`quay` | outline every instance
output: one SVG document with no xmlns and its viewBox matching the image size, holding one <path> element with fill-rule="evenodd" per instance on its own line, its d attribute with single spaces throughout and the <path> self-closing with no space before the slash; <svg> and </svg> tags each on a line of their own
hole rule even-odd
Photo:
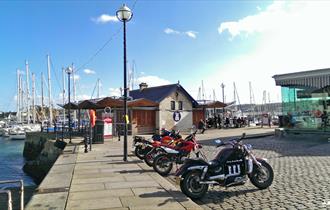
<svg viewBox="0 0 330 210">
<path fill-rule="evenodd" d="M 92 150 L 84 154 L 84 145 L 80 144 L 83 138 L 73 138 L 73 144 L 67 146 L 57 160 L 45 178 L 39 186 L 35 194 L 27 205 L 27 209 L 35 210 L 54 209 L 127 209 L 180 209 L 197 210 L 202 208 L 184 195 L 180 190 L 178 186 L 175 186 L 167 179 L 159 175 L 150 168 L 142 161 L 130 154 L 127 162 L 123 162 L 123 141 L 119 141 L 115 138 L 109 140 L 105 140 L 105 144 L 92 144 Z M 197 140 L 201 142 L 211 139 L 220 138 L 225 138 L 231 136 L 238 136 L 244 132 L 250 137 L 273 135 L 275 128 L 267 128 L 249 127 L 251 128 L 217 130 L 217 129 L 208 130 L 203 134 L 197 134 Z M 132 139 L 130 136 L 128 145 L 131 145 Z"/>
</svg>

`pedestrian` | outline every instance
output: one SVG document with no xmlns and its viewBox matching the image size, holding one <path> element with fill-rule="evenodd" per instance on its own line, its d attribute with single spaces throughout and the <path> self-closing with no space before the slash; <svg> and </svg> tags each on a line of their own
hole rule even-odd
<svg viewBox="0 0 330 210">
<path fill-rule="evenodd" d="M 203 120 L 204 119 L 200 119 L 199 123 L 198 124 L 198 129 L 201 130 L 201 134 L 203 134 L 205 130 L 205 126 L 206 128 L 205 123 Z"/>
<path fill-rule="evenodd" d="M 117 131 L 118 141 L 120 141 L 121 135 L 121 127 L 120 123 L 117 123 L 116 129 Z"/>
<path fill-rule="evenodd" d="M 217 128 L 221 129 L 222 125 L 221 126 L 222 121 L 221 123 L 221 118 L 219 114 L 217 120 L 219 121 L 217 122 L 219 127 Z"/>
<path fill-rule="evenodd" d="M 271 117 L 272 116 L 268 115 L 268 125 L 270 129 L 271 127 Z"/>
<path fill-rule="evenodd" d="M 325 129 L 326 129 L 328 120 L 327 112 L 325 111 L 324 110 L 321 116 L 323 127 Z"/>
<path fill-rule="evenodd" d="M 213 124 L 214 128 L 217 128 L 217 120 L 218 120 L 216 115 L 214 115 L 214 119 Z"/>
<path fill-rule="evenodd" d="M 230 122 L 228 117 L 226 117 L 226 122 L 225 120 L 226 128 L 230 127 L 229 126 Z"/>
</svg>

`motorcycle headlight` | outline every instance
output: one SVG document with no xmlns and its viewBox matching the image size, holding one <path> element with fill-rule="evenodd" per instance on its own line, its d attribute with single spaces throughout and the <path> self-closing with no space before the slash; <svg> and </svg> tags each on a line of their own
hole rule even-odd
<svg viewBox="0 0 330 210">
<path fill-rule="evenodd" d="M 251 144 L 247 144 L 246 146 L 248 150 L 252 150 L 252 148 L 253 148 Z"/>
</svg>

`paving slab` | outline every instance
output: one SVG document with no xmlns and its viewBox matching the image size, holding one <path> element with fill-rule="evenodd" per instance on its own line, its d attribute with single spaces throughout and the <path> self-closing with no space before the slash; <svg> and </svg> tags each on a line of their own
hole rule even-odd
<svg viewBox="0 0 330 210">
<path fill-rule="evenodd" d="M 119 198 L 111 197 L 107 197 L 109 198 L 96 198 L 80 200 L 68 200 L 68 202 L 66 208 L 66 209 L 70 209 L 75 210 L 73 209 L 82 210 L 84 209 L 89 210 L 96 209 L 117 208 L 122 207 L 122 204 Z"/>
<path fill-rule="evenodd" d="M 86 199 L 105 198 L 112 197 L 129 196 L 133 196 L 134 194 L 131 189 L 112 189 L 110 190 L 101 190 L 93 191 L 75 192 L 71 192 L 69 196 L 69 200 L 82 200 Z"/>
<path fill-rule="evenodd" d="M 67 201 L 68 192 L 57 192 L 57 193 L 37 194 L 33 196 L 31 200 L 25 208 L 27 209 L 36 210 L 43 210 L 48 209 L 61 210 L 65 209 L 66 199 Z"/>
</svg>

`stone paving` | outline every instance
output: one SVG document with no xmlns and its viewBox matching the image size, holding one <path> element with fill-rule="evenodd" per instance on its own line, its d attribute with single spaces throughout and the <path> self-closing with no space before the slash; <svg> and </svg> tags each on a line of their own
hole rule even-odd
<svg viewBox="0 0 330 210">
<path fill-rule="evenodd" d="M 78 146 L 70 151 L 77 151 L 70 155 L 66 154 L 61 155 L 49 173 L 38 188 L 38 192 L 34 196 L 26 208 L 32 210 L 57 209 L 62 210 L 66 209 L 70 210 L 97 209 L 122 210 L 151 210 L 155 209 L 188 210 L 201 210 L 202 208 L 193 202 L 183 194 L 168 181 L 147 167 L 142 161 L 130 154 L 127 162 L 123 162 L 123 142 L 118 142 L 116 139 L 108 140 L 103 144 L 93 145 L 92 152 L 84 153 L 84 146 Z M 129 149 L 131 149 L 131 142 L 129 142 Z M 67 146 L 66 150 L 71 147 Z"/>
<path fill-rule="evenodd" d="M 222 188 L 218 187 L 210 188 L 205 197 L 195 202 L 205 209 L 330 209 L 330 143 L 325 141 L 319 141 L 316 139 L 303 140 L 299 139 L 280 139 L 272 136 L 267 137 L 243 140 L 245 143 L 252 144 L 254 149 L 256 156 L 267 158 L 274 171 L 274 181 L 271 187 L 265 190 L 259 190 L 249 182 L 245 185 L 228 188 Z M 200 143 L 204 145 L 203 150 L 209 160 L 213 158 L 218 150 L 212 145 L 214 144 L 210 134 L 206 139 L 199 136 Z M 173 176 L 169 176 L 168 179 L 173 183 Z"/>
</svg>

